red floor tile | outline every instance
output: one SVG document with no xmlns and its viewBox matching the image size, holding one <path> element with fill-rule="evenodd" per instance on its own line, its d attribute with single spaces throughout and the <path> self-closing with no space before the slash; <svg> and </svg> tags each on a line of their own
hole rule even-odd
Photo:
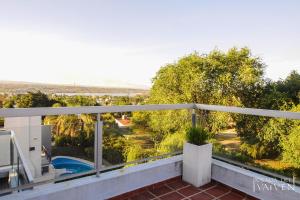
<svg viewBox="0 0 300 200">
<path fill-rule="evenodd" d="M 231 192 L 219 198 L 221 200 L 241 200 L 245 199 L 246 195 L 243 195 L 239 193 L 235 192 Z"/>
<path fill-rule="evenodd" d="M 164 200 L 224 200 L 257 200 L 256 198 L 248 196 L 245 194 L 237 190 L 235 190 L 220 183 L 213 181 L 210 183 L 199 188 L 190 185 L 182 181 L 179 177 L 174 177 L 176 178 L 171 179 L 158 183 L 129 192 L 110 199 L 111 200 L 159 200 L 157 199 Z"/>
<path fill-rule="evenodd" d="M 206 190 L 213 187 L 217 185 L 217 183 L 216 182 L 213 182 L 206 184 L 200 187 L 200 189 L 205 190 Z"/>
<path fill-rule="evenodd" d="M 169 183 L 177 181 L 181 181 L 182 180 L 181 176 L 177 176 L 177 177 L 172 178 L 165 181 L 167 183 Z"/>
<path fill-rule="evenodd" d="M 131 200 L 150 200 L 155 198 L 155 196 L 154 196 L 150 193 L 147 191 L 145 192 L 144 192 L 140 194 L 134 195 L 136 196 L 131 197 Z"/>
<path fill-rule="evenodd" d="M 248 194 L 245 200 L 260 200 L 256 198 L 255 197 L 249 196 L 248 196 Z"/>
<path fill-rule="evenodd" d="M 170 192 L 172 191 L 171 189 L 164 185 L 161 186 L 156 188 L 151 189 L 150 192 L 156 195 L 156 196 L 160 196 Z"/>
<path fill-rule="evenodd" d="M 160 199 L 165 200 L 180 200 L 184 198 L 183 196 L 176 192 L 172 192 L 168 194 L 160 197 Z"/>
<path fill-rule="evenodd" d="M 178 191 L 178 192 L 186 197 L 188 197 L 192 195 L 200 192 L 200 189 L 197 188 L 193 186 L 188 186 L 179 190 Z"/>
<path fill-rule="evenodd" d="M 192 200 L 211 200 L 215 198 L 210 195 L 205 193 L 206 192 L 202 192 L 200 193 L 195 195 L 189 198 Z"/>
<path fill-rule="evenodd" d="M 118 196 L 116 197 L 111 198 L 108 200 L 128 200 L 130 199 L 123 196 Z"/>
<path fill-rule="evenodd" d="M 175 190 L 177 190 L 184 187 L 188 186 L 188 183 L 184 182 L 180 180 L 175 181 L 170 183 L 167 183 L 168 186 Z"/>
<path fill-rule="evenodd" d="M 220 197 L 220 196 L 225 194 L 229 192 L 230 190 L 229 188 L 222 185 L 218 185 L 214 187 L 207 190 L 206 189 L 206 193 L 207 193 L 214 196 L 215 197 Z"/>
</svg>

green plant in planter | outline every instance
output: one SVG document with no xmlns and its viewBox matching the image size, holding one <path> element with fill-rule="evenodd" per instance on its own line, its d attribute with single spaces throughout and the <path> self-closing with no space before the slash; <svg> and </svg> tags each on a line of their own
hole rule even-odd
<svg viewBox="0 0 300 200">
<path fill-rule="evenodd" d="M 199 146 L 200 145 L 206 144 L 206 140 L 208 139 L 209 133 L 205 130 L 203 128 L 197 127 L 193 127 L 191 128 L 187 131 L 186 137 L 187 141 L 188 142 L 192 144 L 197 145 Z"/>
</svg>

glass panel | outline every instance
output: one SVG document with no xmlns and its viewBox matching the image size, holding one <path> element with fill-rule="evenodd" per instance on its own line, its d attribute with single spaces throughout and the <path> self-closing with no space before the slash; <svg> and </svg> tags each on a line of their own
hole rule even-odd
<svg viewBox="0 0 300 200">
<path fill-rule="evenodd" d="M 13 137 L 9 134 L 0 137 L 1 149 L 0 169 L 3 171 L 5 166 L 7 174 L 3 180 L 1 178 L 0 184 L 4 185 L 0 189 L 12 188 L 34 181 L 35 183 L 43 181 L 62 180 L 71 177 L 80 177 L 90 172 L 94 172 L 94 147 L 95 115 L 65 115 L 44 117 L 42 120 L 43 125 L 37 125 L 25 126 L 21 122 L 22 126 L 9 127 L 8 129 L 13 131 Z M 12 119 L 10 119 L 10 124 L 14 124 Z M 35 123 L 33 119 L 31 124 Z M 9 144 L 12 140 L 12 145 Z"/>
<path fill-rule="evenodd" d="M 175 111 L 146 111 L 117 113 L 107 113 L 100 115 L 104 123 L 103 146 L 103 161 L 104 167 L 106 167 L 128 162 L 131 162 L 152 157 L 150 160 L 160 159 L 157 157 L 176 152 L 181 152 L 185 138 L 185 129 L 191 125 L 191 111 L 185 110 L 177 110 Z"/>
<path fill-rule="evenodd" d="M 49 116 L 45 117 L 43 121 L 45 126 L 43 128 L 45 134 L 44 141 L 42 145 L 42 158 L 44 163 L 50 162 L 50 165 L 43 168 L 43 176 L 55 172 L 55 178 L 66 178 L 69 176 L 84 174 L 94 170 L 94 142 L 95 122 L 96 118 L 94 115 L 82 114 L 80 115 L 71 115 Z M 49 139 L 48 135 L 50 131 L 51 136 Z"/>
<path fill-rule="evenodd" d="M 279 118 L 274 118 L 237 114 L 233 114 L 221 112 L 199 112 L 199 120 L 198 125 L 203 127 L 208 130 L 211 134 L 210 140 L 213 144 L 213 153 L 216 158 L 223 158 L 235 161 L 248 166 L 255 170 L 273 176 L 282 175 L 288 177 L 290 181 L 297 180 L 299 181 L 300 173 L 299 150 L 296 148 L 300 146 L 299 140 L 300 142 L 300 120 L 291 120 Z"/>
</svg>

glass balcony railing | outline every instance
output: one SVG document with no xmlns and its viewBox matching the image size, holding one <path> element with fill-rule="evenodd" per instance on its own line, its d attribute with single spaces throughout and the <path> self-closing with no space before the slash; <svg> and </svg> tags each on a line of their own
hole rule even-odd
<svg viewBox="0 0 300 200">
<path fill-rule="evenodd" d="M 284 153 L 292 153 L 285 150 L 294 139 L 287 137 L 298 130 L 300 116 L 299 112 L 290 112 L 195 104 L 174 104 L 169 105 L 107 106 L 55 108 L 11 109 L 0 110 L 0 117 L 22 117 L 41 116 L 42 125 L 33 125 L 29 127 L 9 127 L 15 134 L 15 138 L 19 141 L 18 134 L 26 129 L 30 143 L 24 148 L 24 144 L 18 145 L 15 140 L 11 140 L 12 146 L 18 149 L 0 153 L 9 158 L 5 164 L 11 168 L 11 177 L 10 182 L 16 190 L 20 191 L 20 185 L 27 185 L 21 188 L 31 188 L 42 183 L 59 182 L 94 174 L 98 175 L 106 171 L 148 162 L 174 155 L 181 154 L 186 131 L 190 126 L 201 126 L 209 132 L 209 142 L 213 143 L 213 157 L 238 166 L 274 177 L 284 177 L 297 182 L 299 169 L 284 159 Z M 40 168 L 35 164 L 36 160 L 40 160 Z M 32 175 L 28 178 L 28 170 Z M 38 131 L 41 136 L 37 136 Z M 30 178 L 34 179 L 34 184 Z"/>
</svg>

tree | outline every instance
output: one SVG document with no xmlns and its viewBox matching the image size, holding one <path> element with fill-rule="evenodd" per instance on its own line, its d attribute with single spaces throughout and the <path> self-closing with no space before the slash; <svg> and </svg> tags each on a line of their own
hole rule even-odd
<svg viewBox="0 0 300 200">
<path fill-rule="evenodd" d="M 141 126 L 145 126 L 144 127 L 148 125 L 150 112 L 142 112 L 138 111 L 140 112 L 134 112 L 132 113 L 132 117 L 131 119 L 133 123 Z"/>
<path fill-rule="evenodd" d="M 45 94 L 39 91 L 37 92 L 29 92 L 26 94 L 21 94 L 12 96 L 5 98 L 3 105 L 3 107 L 8 108 L 15 108 L 13 107 L 22 108 L 41 107 L 51 107 L 56 101 L 52 99 L 51 99 Z"/>
<path fill-rule="evenodd" d="M 279 156 L 282 152 L 282 148 L 280 144 L 282 137 L 289 134 L 290 128 L 292 125 L 290 120 L 279 119 L 263 117 L 240 115 L 234 115 L 237 131 L 242 141 L 241 149 L 244 153 L 249 155 L 253 158 L 273 158 Z M 267 81 L 263 85 L 258 85 L 259 89 L 257 89 L 258 92 L 255 98 L 248 98 L 253 100 L 252 107 L 279 110 L 288 110 L 292 111 L 296 109 L 294 105 L 297 105 L 296 94 L 299 93 L 300 84 L 299 79 L 300 76 L 294 71 L 286 79 L 277 82 Z"/>
<path fill-rule="evenodd" d="M 288 98 L 296 105 L 300 103 L 300 75 L 297 71 L 293 70 L 285 80 L 281 80 L 277 82 L 277 87 L 278 91 L 282 93 Z"/>
<path fill-rule="evenodd" d="M 288 163 L 297 168 L 300 168 L 300 125 L 297 126 L 293 128 L 292 129 L 288 137 L 282 142 L 283 152 L 283 160 Z"/>
<path fill-rule="evenodd" d="M 161 104 L 176 103 L 195 103 L 214 104 L 236 106 L 246 106 L 253 105 L 255 101 L 255 96 L 262 90 L 259 86 L 263 84 L 263 75 L 265 64 L 258 58 L 252 56 L 248 48 L 237 49 L 232 47 L 227 53 L 215 50 L 206 55 L 199 55 L 197 52 L 182 58 L 177 62 L 165 66 L 161 68 L 153 79 L 153 85 L 151 89 L 149 102 Z M 164 138 L 165 135 L 174 133 L 178 131 L 182 131 L 190 126 L 190 112 L 186 111 L 165 111 L 161 112 L 153 112 L 150 116 L 149 126 L 157 133 L 158 141 Z M 211 132 L 217 131 L 229 125 L 229 122 L 232 122 L 231 115 L 216 113 L 204 112 L 200 112 L 201 118 L 205 123 L 207 129 Z"/>
<path fill-rule="evenodd" d="M 3 106 L 3 102 L 5 101 L 5 96 L 4 95 L 0 95 L 0 108 L 4 107 Z"/>
</svg>

